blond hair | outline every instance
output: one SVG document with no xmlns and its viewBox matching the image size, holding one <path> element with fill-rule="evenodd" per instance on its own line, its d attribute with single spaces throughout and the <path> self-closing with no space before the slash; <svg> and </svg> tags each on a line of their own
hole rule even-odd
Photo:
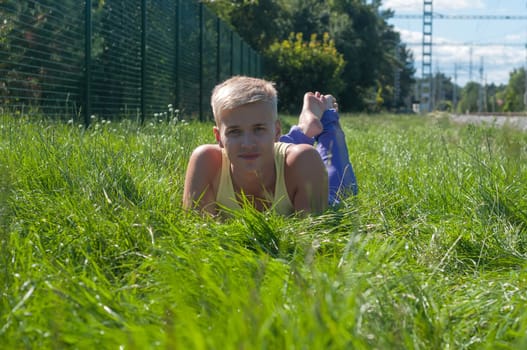
<svg viewBox="0 0 527 350">
<path fill-rule="evenodd" d="M 212 92 L 211 101 L 211 105 L 216 123 L 218 123 L 218 118 L 222 111 L 229 110 L 251 103 L 262 101 L 271 104 L 273 111 L 273 119 L 277 120 L 277 92 L 273 83 L 262 79 L 245 76 L 234 76 L 217 85 Z"/>
</svg>

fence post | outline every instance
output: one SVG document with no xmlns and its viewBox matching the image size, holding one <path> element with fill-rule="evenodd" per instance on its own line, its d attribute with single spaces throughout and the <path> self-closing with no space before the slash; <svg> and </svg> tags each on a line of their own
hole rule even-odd
<svg viewBox="0 0 527 350">
<path fill-rule="evenodd" d="M 91 12 L 92 4 L 91 0 L 85 0 L 85 50 L 84 52 L 85 58 L 84 62 L 85 66 L 85 77 L 84 106 L 84 123 L 86 129 L 90 123 L 91 111 L 91 70 L 92 32 L 92 23 Z"/>
<path fill-rule="evenodd" d="M 175 68 L 174 66 L 175 72 L 175 95 L 174 108 L 177 109 L 182 110 L 181 101 L 180 95 L 182 90 L 181 87 L 182 82 L 180 76 L 180 50 L 181 46 L 180 39 L 181 7 L 180 0 L 175 0 L 175 35 Z"/>
<path fill-rule="evenodd" d="M 230 30 L 230 76 L 232 76 L 234 72 L 234 52 L 235 54 L 234 45 L 234 35 L 232 30 Z"/>
<path fill-rule="evenodd" d="M 141 124 L 144 124 L 146 112 L 145 100 L 146 88 L 146 75 L 147 61 L 146 56 L 147 52 L 146 48 L 147 44 L 147 17 L 146 0 L 142 0 L 141 3 L 141 93 L 140 98 L 141 120 Z"/>
<path fill-rule="evenodd" d="M 205 30 L 204 25 L 204 5 L 201 1 L 199 4 L 199 25 L 200 29 L 199 34 L 199 44 L 200 48 L 199 59 L 199 97 L 198 95 L 199 101 L 199 117 L 200 121 L 204 121 L 204 117 L 202 105 L 203 93 L 203 74 L 204 64 L 203 60 L 204 42 L 204 34 Z"/>
<path fill-rule="evenodd" d="M 240 73 L 241 75 L 245 75 L 244 62 L 244 43 L 241 39 L 240 41 L 240 65 L 239 70 L 240 68 Z"/>
<path fill-rule="evenodd" d="M 221 48 L 220 50 L 221 44 L 221 22 L 219 17 L 216 17 L 216 29 L 217 33 L 216 50 L 216 83 L 220 82 L 221 76 L 221 72 L 220 74 L 221 68 Z M 527 78 L 526 80 L 526 85 L 527 83 Z"/>
</svg>

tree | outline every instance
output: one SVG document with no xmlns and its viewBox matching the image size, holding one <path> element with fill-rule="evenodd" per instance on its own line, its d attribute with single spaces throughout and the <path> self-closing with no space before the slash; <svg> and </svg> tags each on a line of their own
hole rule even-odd
<svg viewBox="0 0 527 350">
<path fill-rule="evenodd" d="M 387 22 L 394 12 L 380 10 L 381 1 L 345 0 L 334 0 L 328 3 L 331 9 L 330 32 L 335 39 L 337 49 L 342 52 L 347 63 L 343 73 L 343 77 L 347 84 L 341 99 L 344 109 L 364 110 L 371 101 L 378 101 L 379 91 L 383 99 L 384 109 L 402 103 L 411 92 L 414 71 L 412 55 L 401 42 L 399 34 Z M 399 101 L 394 101 L 394 74 L 399 73 L 400 94 Z"/>
<path fill-rule="evenodd" d="M 458 113 L 474 112 L 478 111 L 478 102 L 480 90 L 480 84 L 475 82 L 470 82 L 465 85 L 462 91 L 460 100 L 458 104 Z"/>
<path fill-rule="evenodd" d="M 224 21 L 236 29 L 242 39 L 255 49 L 261 52 L 265 51 L 271 44 L 277 40 L 285 39 L 292 30 L 291 22 L 286 19 L 284 11 L 276 1 L 270 0 L 260 0 L 256 1 L 244 0 L 204 0 L 204 3 Z"/>
<path fill-rule="evenodd" d="M 372 100 L 377 109 L 377 102 L 383 101 L 380 108 L 390 108 L 404 104 L 412 90 L 414 70 L 413 65 L 413 58 L 410 52 L 401 42 L 399 34 L 387 22 L 394 12 L 380 10 L 381 0 L 330 0 L 326 1 L 316 0 L 206 0 L 207 4 L 223 19 L 237 30 L 241 37 L 261 52 L 265 52 L 273 42 L 287 40 L 290 33 L 301 33 L 305 39 L 314 34 L 321 38 L 326 32 L 334 40 L 336 51 L 342 54 L 345 62 L 340 78 L 345 85 L 338 97 L 340 106 L 344 110 L 364 110 Z M 279 63 L 267 60 L 265 71 L 272 75 Z M 299 76 L 288 76 L 289 81 L 301 80 L 310 73 L 298 71 Z M 397 75 L 399 87 L 395 87 Z"/>
<path fill-rule="evenodd" d="M 493 112 L 499 112 L 503 111 L 503 106 L 506 87 L 505 85 L 499 85 L 491 84 L 486 86 L 487 99 L 488 103 L 487 110 Z"/>
<path fill-rule="evenodd" d="M 305 38 L 309 37 L 313 34 L 316 34 L 320 36 L 329 31 L 329 26 L 331 13 L 327 3 L 325 1 L 315 0 L 279 0 L 284 13 L 283 17 L 287 19 L 287 24 L 291 31 L 298 33 L 302 33 Z"/>
<path fill-rule="evenodd" d="M 525 87 L 525 71 L 524 67 L 519 69 L 514 69 L 509 75 L 509 81 L 507 87 L 505 91 L 503 111 L 508 112 L 514 112 L 521 111 L 525 109 L 524 99 Z"/>
<path fill-rule="evenodd" d="M 443 72 L 437 72 L 432 79 L 432 100 L 434 103 L 434 109 L 442 111 L 452 111 L 453 106 L 454 94 L 454 90 L 455 88 L 450 77 L 447 77 Z"/>
<path fill-rule="evenodd" d="M 269 78 L 277 83 L 277 87 L 280 93 L 281 109 L 290 112 L 298 112 L 299 104 L 305 91 L 315 91 L 330 92 L 337 96 L 345 86 L 341 76 L 345 63 L 342 54 L 338 53 L 327 32 L 319 42 L 316 34 L 311 35 L 310 40 L 305 42 L 302 32 L 295 35 L 291 34 L 290 39 L 272 44 L 265 54 L 269 61 L 271 74 Z"/>
</svg>

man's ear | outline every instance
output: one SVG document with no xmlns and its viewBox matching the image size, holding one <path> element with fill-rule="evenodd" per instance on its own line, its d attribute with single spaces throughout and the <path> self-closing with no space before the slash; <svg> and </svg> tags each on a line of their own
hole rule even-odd
<svg viewBox="0 0 527 350">
<path fill-rule="evenodd" d="M 223 144 L 222 144 L 220 132 L 218 127 L 216 126 L 213 127 L 213 132 L 216 140 L 221 148 L 223 148 Z"/>
<path fill-rule="evenodd" d="M 275 142 L 278 142 L 281 135 L 281 124 L 280 120 L 277 119 L 275 123 Z"/>
</svg>

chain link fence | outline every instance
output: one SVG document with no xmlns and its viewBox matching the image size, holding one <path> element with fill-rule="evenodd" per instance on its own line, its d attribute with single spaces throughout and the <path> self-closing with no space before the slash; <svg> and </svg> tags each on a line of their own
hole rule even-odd
<svg viewBox="0 0 527 350">
<path fill-rule="evenodd" d="M 187 118 L 205 120 L 211 117 L 209 101 L 211 91 L 215 84 L 230 76 L 238 74 L 261 76 L 261 56 L 250 47 L 232 30 L 201 3 L 189 0 L 87 0 L 80 3 L 76 0 L 1 0 L 0 5 L 0 100 L 2 112 L 18 115 L 40 115 L 65 120 L 78 119 L 88 125 L 92 116 L 103 119 L 134 118 L 143 121 L 151 117 L 171 117 L 170 110 L 177 110 Z"/>
</svg>

